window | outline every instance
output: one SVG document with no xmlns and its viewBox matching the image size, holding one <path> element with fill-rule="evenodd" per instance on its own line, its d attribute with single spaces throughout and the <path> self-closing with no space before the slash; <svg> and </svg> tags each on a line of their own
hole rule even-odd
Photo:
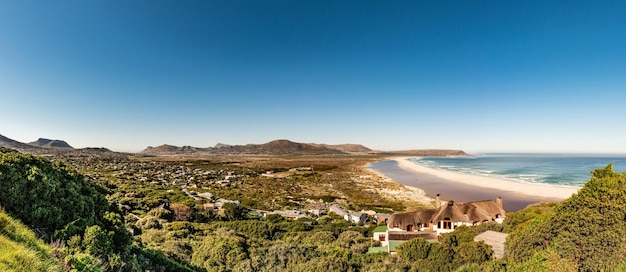
<svg viewBox="0 0 626 272">
<path fill-rule="evenodd" d="M 399 228 L 399 223 L 394 223 L 393 226 L 393 228 Z"/>
<path fill-rule="evenodd" d="M 407 224 L 406 230 L 410 232 L 415 231 L 414 225 L 410 224 L 408 226 Z"/>
<path fill-rule="evenodd" d="M 442 228 L 445 229 L 452 229 L 452 222 L 450 218 L 449 217 L 445 217 L 443 221 L 442 222 L 442 226 L 443 224 Z"/>
<path fill-rule="evenodd" d="M 386 235 L 384 234 L 380 234 L 379 237 L 379 241 L 384 242 L 386 239 Z"/>
</svg>

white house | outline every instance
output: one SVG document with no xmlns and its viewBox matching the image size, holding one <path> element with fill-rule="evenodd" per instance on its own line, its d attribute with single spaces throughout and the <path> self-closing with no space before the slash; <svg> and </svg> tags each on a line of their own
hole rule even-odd
<svg viewBox="0 0 626 272">
<path fill-rule="evenodd" d="M 352 212 L 354 213 L 348 213 L 344 215 L 344 219 L 347 221 L 357 224 L 362 224 L 366 222 L 368 218 L 367 214 L 356 212 Z"/>
<path fill-rule="evenodd" d="M 307 216 L 306 214 L 298 210 L 275 210 L 272 212 L 268 214 L 276 214 L 280 215 L 285 218 L 292 219 L 306 218 Z"/>
</svg>

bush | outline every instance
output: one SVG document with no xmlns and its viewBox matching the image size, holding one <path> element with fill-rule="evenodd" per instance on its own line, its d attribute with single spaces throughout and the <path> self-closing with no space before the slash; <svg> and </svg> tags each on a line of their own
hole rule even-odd
<svg viewBox="0 0 626 272">
<path fill-rule="evenodd" d="M 97 185 L 85 181 L 83 177 L 74 170 L 60 162 L 52 163 L 45 159 L 13 152 L 0 154 L 0 203 L 10 215 L 20 219 L 23 223 L 46 232 L 50 235 L 56 231 L 65 230 L 59 234 L 66 239 L 76 234 L 81 234 L 87 226 L 96 225 L 103 225 L 102 219 L 106 211 L 110 209 L 109 204 L 104 196 L 105 190 Z M 72 227 L 66 228 L 69 223 Z"/>
<path fill-rule="evenodd" d="M 424 259 L 428 258 L 431 248 L 431 243 L 428 242 L 421 238 L 415 238 L 399 245 L 397 249 L 399 250 L 398 255 L 404 260 L 408 262 L 413 262 Z"/>
<path fill-rule="evenodd" d="M 559 258 L 553 258 L 558 264 L 563 260 L 573 260 L 580 271 L 605 271 L 612 270 L 626 259 L 626 220 L 626 173 L 619 174 L 614 172 L 612 166 L 607 167 L 596 169 L 592 174 L 591 178 L 578 193 L 557 205 L 554 210 L 529 221 L 508 237 L 507 242 L 507 247 L 512 260 L 518 263 L 537 262 L 542 259 L 547 262 L 546 256 L 553 256 L 547 253 L 554 249 Z"/>
</svg>

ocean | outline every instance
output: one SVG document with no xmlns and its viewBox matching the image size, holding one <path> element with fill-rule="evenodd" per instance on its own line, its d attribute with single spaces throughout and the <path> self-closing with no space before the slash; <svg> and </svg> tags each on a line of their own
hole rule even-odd
<svg viewBox="0 0 626 272">
<path fill-rule="evenodd" d="M 415 158 L 409 159 L 417 164 L 432 168 L 450 171 L 501 178 L 522 182 L 582 187 L 586 181 L 590 179 L 590 174 L 594 169 L 605 167 L 609 164 L 613 164 L 614 170 L 619 173 L 626 171 L 626 155 L 583 155 L 561 154 L 485 154 L 476 156 L 443 158 Z"/>
</svg>

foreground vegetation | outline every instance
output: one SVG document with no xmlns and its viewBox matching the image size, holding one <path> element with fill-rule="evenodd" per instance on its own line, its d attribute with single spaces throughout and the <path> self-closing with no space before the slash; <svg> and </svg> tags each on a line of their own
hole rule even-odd
<svg viewBox="0 0 626 272">
<path fill-rule="evenodd" d="M 18 270 L 27 271 L 63 271 L 59 261 L 52 256 L 52 249 L 41 240 L 36 238 L 35 234 L 29 228 L 12 218 L 3 211 L 0 211 L 0 271 L 14 271 Z"/>
<path fill-rule="evenodd" d="M 578 194 L 560 203 L 539 203 L 515 213 L 508 213 L 504 224 L 483 224 L 476 227 L 460 227 L 455 232 L 441 236 L 440 243 L 429 243 L 418 238 L 399 245 L 397 255 L 367 252 L 368 247 L 377 246 L 369 237 L 374 226 L 352 224 L 334 215 L 288 220 L 278 215 L 261 218 L 251 210 L 301 208 L 311 203 L 337 202 L 354 209 L 366 208 L 392 212 L 404 209 L 403 203 L 382 198 L 365 183 L 354 180 L 353 175 L 364 175 L 357 169 L 367 158 L 305 158 L 245 159 L 239 158 L 200 160 L 111 159 L 85 162 L 65 161 L 79 168 L 80 172 L 64 163 L 2 149 L 0 153 L 0 205 L 4 210 L 0 215 L 0 270 L 5 271 L 576 271 L 605 271 L 626 268 L 626 220 L 626 174 L 616 174 L 610 166 L 593 172 L 590 180 Z M 484 230 L 507 231 L 507 257 L 503 260 L 492 260 L 490 246 L 472 239 Z M 219 213 L 204 208 L 208 200 L 191 195 L 191 189 L 198 193 L 207 192 L 241 202 L 224 204 Z M 228 175 L 234 178 L 226 186 L 217 182 Z M 260 175 L 270 172 L 275 176 Z"/>
</svg>

